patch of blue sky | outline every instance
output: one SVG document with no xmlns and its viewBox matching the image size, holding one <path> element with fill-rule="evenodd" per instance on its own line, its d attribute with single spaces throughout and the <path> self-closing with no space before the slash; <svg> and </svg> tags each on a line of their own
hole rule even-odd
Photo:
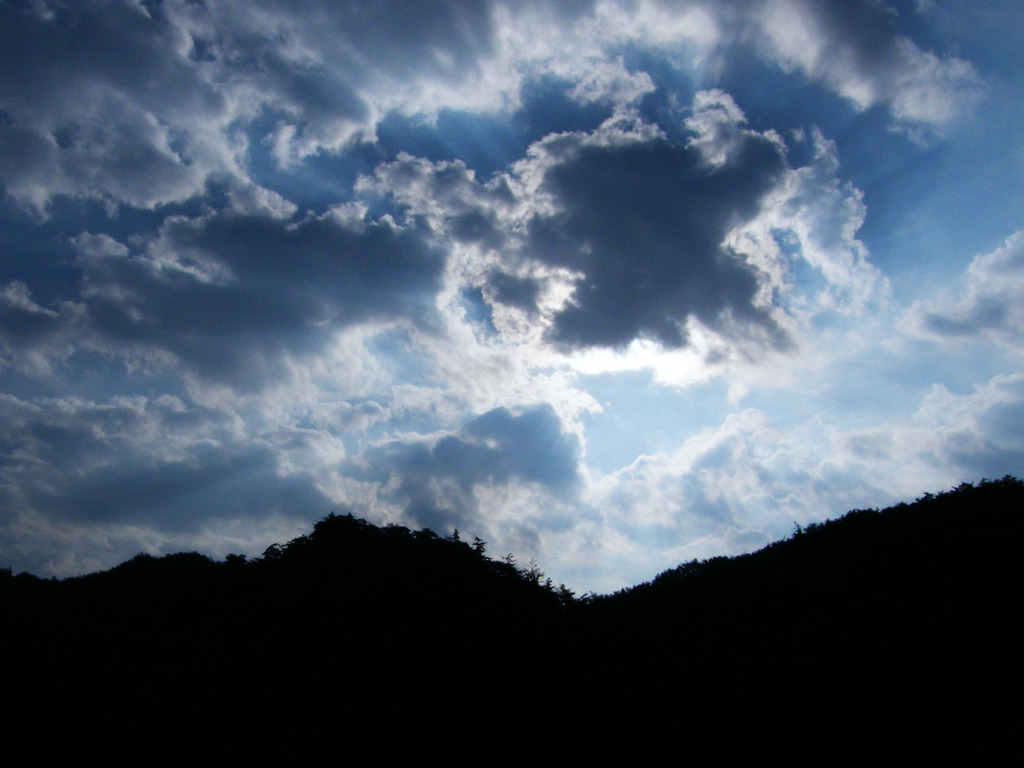
<svg viewBox="0 0 1024 768">
<path fill-rule="evenodd" d="M 744 113 L 751 128 L 758 130 L 774 129 L 785 136 L 793 131 L 806 131 L 815 125 L 830 138 L 840 140 L 843 132 L 849 130 L 850 120 L 857 114 L 848 101 L 820 84 L 809 80 L 799 71 L 787 71 L 776 65 L 768 63 L 748 49 L 738 49 L 722 67 L 714 72 L 714 78 L 698 83 L 698 88 L 718 88 L 730 94 Z"/>
<path fill-rule="evenodd" d="M 641 98 L 639 106 L 639 115 L 647 122 L 658 125 L 665 133 L 669 140 L 682 143 L 690 139 L 690 132 L 685 126 L 683 108 L 690 104 L 698 88 L 694 73 L 688 68 L 681 68 L 668 57 L 657 51 L 629 48 L 622 58 L 629 71 L 645 72 L 656 87 Z"/>
<path fill-rule="evenodd" d="M 424 387 L 436 385 L 436 378 L 430 358 L 419 349 L 406 329 L 399 327 L 383 329 L 367 342 L 367 349 L 377 362 L 392 379 L 407 385 Z"/>
<path fill-rule="evenodd" d="M 968 115 L 945 130 L 912 131 L 916 126 L 900 126 L 883 104 L 859 111 L 845 98 L 801 75 L 764 62 L 750 52 L 734 57 L 714 82 L 702 83 L 702 87 L 716 86 L 732 95 L 755 130 L 775 129 L 786 138 L 791 166 L 800 167 L 812 160 L 813 145 L 793 138 L 816 128 L 836 146 L 840 178 L 862 192 L 867 216 L 856 236 L 868 247 L 872 261 L 890 277 L 897 291 L 915 292 L 925 271 L 941 282 L 958 273 L 974 254 L 994 247 L 1024 222 L 1024 155 L 1018 129 L 1024 108 L 1003 93 L 989 94 L 979 107 L 983 114 Z"/>
<path fill-rule="evenodd" d="M 485 300 L 481 288 L 466 287 L 460 293 L 460 305 L 464 311 L 464 320 L 470 324 L 482 338 L 493 338 L 498 332 L 493 322 L 493 315 L 491 305 Z"/>
<path fill-rule="evenodd" d="M 45 220 L 26 212 L 9 199 L 0 199 L 0 286 L 15 278 L 29 285 L 36 300 L 45 305 L 78 291 L 79 270 L 73 265 L 77 254 L 70 240 L 84 233 L 107 235 L 125 245 L 140 233 L 152 234 L 168 216 L 199 216 L 210 199 L 196 199 L 161 206 L 153 210 L 124 205 L 111 208 L 100 200 L 57 195 L 50 200 Z"/>
<path fill-rule="evenodd" d="M 602 412 L 585 414 L 586 465 L 603 473 L 610 473 L 629 465 L 640 455 L 675 451 L 685 440 L 703 429 L 717 427 L 734 408 L 727 401 L 725 384 L 720 380 L 690 386 L 683 390 L 656 383 L 650 370 L 580 375 L 579 384 L 602 405 Z"/>
<path fill-rule="evenodd" d="M 791 229 L 773 229 L 771 234 L 780 252 L 787 257 L 786 267 L 787 283 L 799 287 L 799 296 L 811 296 L 828 288 L 828 283 L 821 271 L 815 267 L 803 257 L 802 245 L 798 236 Z M 776 305 L 784 309 L 790 309 L 789 302 L 785 293 L 780 294 L 777 290 L 772 297 Z M 812 318 L 812 322 L 818 322 L 817 318 Z"/>
<path fill-rule="evenodd" d="M 515 113 L 514 120 L 530 143 L 553 133 L 577 131 L 586 132 L 594 129 L 610 116 L 611 112 L 609 105 L 596 102 L 584 103 L 571 98 L 572 84 L 552 75 L 527 81 L 522 90 L 522 107 Z"/>
<path fill-rule="evenodd" d="M 912 2 L 914 6 L 922 6 L 923 13 L 900 13 L 900 25 L 927 50 L 949 50 L 969 62 L 985 76 L 995 75 L 1001 78 L 1011 77 L 1018 81 L 1020 54 L 1024 47 L 1024 24 L 1022 20 L 1022 7 L 1019 0 L 973 0 L 969 4 L 958 0 L 932 0 L 926 4 L 916 0 L 901 0 L 902 5 Z"/>
<path fill-rule="evenodd" d="M 764 384 L 752 388 L 740 405 L 763 412 L 776 427 L 787 431 L 810 421 L 820 421 L 844 432 L 871 428 L 880 424 L 905 422 L 919 409 L 934 385 L 940 385 L 955 395 L 968 395 L 975 391 L 976 386 L 1005 370 L 1005 366 L 987 345 L 971 345 L 955 349 L 922 341 L 905 340 L 900 346 L 870 345 L 858 351 L 845 354 L 837 350 L 835 359 L 817 368 L 801 371 L 798 384 L 787 382 L 778 386 Z M 856 331 L 840 329 L 835 338 L 846 338 Z"/>
<path fill-rule="evenodd" d="M 932 292 L 960 272 L 975 254 L 990 251 L 1024 224 L 1024 149 L 1019 128 L 1024 115 L 1024 107 L 1006 94 L 990 93 L 971 114 L 949 128 L 949 134 L 932 137 L 922 146 L 893 131 L 868 132 L 838 144 L 843 171 L 863 193 L 868 215 L 858 235 L 870 249 L 873 262 L 884 267 L 898 290 Z"/>
<path fill-rule="evenodd" d="M 514 112 L 477 113 L 447 109 L 441 110 L 434 120 L 392 112 L 382 120 L 377 129 L 377 136 L 381 154 L 390 159 L 403 152 L 433 161 L 461 161 L 476 172 L 478 179 L 485 180 L 495 173 L 507 170 L 514 162 L 524 157 L 529 146 L 543 137 L 556 132 L 593 130 L 610 115 L 609 107 L 598 104 L 580 104 L 568 96 L 570 85 L 561 79 L 546 77 L 524 83 L 521 95 L 521 106 Z"/>
<path fill-rule="evenodd" d="M 297 205 L 301 211 L 320 213 L 337 204 L 351 200 L 355 183 L 360 175 L 371 173 L 375 165 L 383 158 L 378 148 L 368 143 L 356 143 L 342 152 L 321 151 L 291 162 L 283 166 L 275 154 L 271 135 L 285 116 L 272 110 L 266 110 L 248 125 L 246 131 L 249 137 L 247 156 L 247 170 L 255 181 Z"/>
<path fill-rule="evenodd" d="M 1012 148 L 1004 145 L 999 153 L 1005 160 L 996 160 L 983 151 L 974 152 L 952 149 L 936 164 L 920 168 L 917 174 L 903 173 L 891 179 L 891 184 L 877 195 L 866 195 L 870 212 L 860 235 L 871 251 L 874 263 L 884 265 L 899 299 L 924 298 L 944 288 L 960 276 L 975 255 L 992 251 L 1024 224 L 1024 161 L 1013 169 Z M 894 212 L 886 214 L 886 203 L 890 203 Z"/>
<path fill-rule="evenodd" d="M 410 116 L 395 112 L 385 117 L 377 127 L 377 138 L 382 155 L 390 159 L 403 152 L 432 161 L 461 161 L 476 171 L 478 178 L 485 179 L 495 172 L 503 170 L 521 155 L 524 141 L 521 132 L 507 114 L 478 114 L 460 111 L 442 110 L 433 121 L 420 116 Z"/>
</svg>

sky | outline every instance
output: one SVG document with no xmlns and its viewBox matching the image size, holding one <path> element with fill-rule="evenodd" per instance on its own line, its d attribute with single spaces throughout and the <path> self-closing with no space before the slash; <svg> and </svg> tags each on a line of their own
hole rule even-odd
<svg viewBox="0 0 1024 768">
<path fill-rule="evenodd" d="M 139 552 L 260 555 L 267 546 L 304 534 L 329 512 L 483 540 L 494 558 L 510 553 L 577 591 L 613 592 L 689 560 L 754 551 L 806 524 L 1024 470 L 1024 43 L 1024 10 L 1017 0 L 549 0 L 424 0 L 420 2 L 236 0 L 0 0 L 0 566 L 59 578 L 111 567 Z"/>
</svg>

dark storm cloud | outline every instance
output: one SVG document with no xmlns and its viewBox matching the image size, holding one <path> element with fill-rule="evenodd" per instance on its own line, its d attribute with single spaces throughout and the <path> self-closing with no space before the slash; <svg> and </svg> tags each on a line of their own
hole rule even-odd
<svg viewBox="0 0 1024 768">
<path fill-rule="evenodd" d="M 391 112 L 435 114 L 445 108 L 492 109 L 517 101 L 519 78 L 559 40 L 559 55 L 628 43 L 616 30 L 631 24 L 602 24 L 601 13 L 625 13 L 624 22 L 646 17 L 654 6 L 622 2 L 598 10 L 592 1 L 511 3 L 483 0 L 382 3 L 371 0 L 296 3 L 280 2 L 135 3 L 99 0 L 67 3 L 41 1 L 0 3 L 0 181 L 9 195 L 42 213 L 56 194 L 87 197 L 148 208 L 200 196 L 209 181 L 226 179 L 243 186 L 254 182 L 246 154 L 247 143 L 267 143 L 282 166 L 322 151 L 338 152 L 359 138 L 372 139 L 377 123 Z M 752 41 L 768 58 L 802 70 L 863 106 L 888 101 L 897 116 L 936 121 L 952 114 L 957 95 L 973 83 L 969 66 L 925 53 L 897 33 L 894 11 L 880 1 L 784 0 L 768 4 L 735 0 L 722 3 L 664 3 L 665 21 L 699 6 L 714 17 L 719 38 L 705 41 L 727 52 Z M 578 31 L 602 29 L 606 39 L 580 40 Z"/>
<path fill-rule="evenodd" d="M 9 514 L 14 509 L 29 510 L 51 521 L 65 520 L 77 523 L 141 523 L 162 531 L 195 531 L 211 520 L 274 515 L 309 515 L 330 506 L 307 474 L 282 474 L 274 450 L 262 441 L 240 442 L 232 435 L 230 418 L 214 411 L 185 406 L 180 400 L 166 396 L 150 402 L 143 398 L 117 398 L 106 404 L 71 399 L 26 401 L 0 395 L 0 508 Z"/>
<path fill-rule="evenodd" d="M 687 321 L 692 318 L 730 339 L 756 338 L 769 345 L 783 348 L 790 342 L 763 299 L 763 274 L 722 244 L 729 233 L 758 214 L 764 197 L 781 183 L 789 169 L 780 137 L 746 129 L 743 114 L 725 93 L 701 91 L 687 122 L 692 137 L 685 143 L 671 141 L 654 126 L 612 120 L 591 133 L 556 133 L 535 144 L 510 176 L 496 175 L 483 184 L 459 161 L 433 163 L 406 155 L 377 168 L 373 181 L 363 179 L 361 187 L 387 193 L 412 216 L 425 216 L 457 242 L 474 244 L 495 264 L 468 279 L 481 281 L 488 300 L 531 312 L 537 308 L 547 269 L 577 274 L 569 301 L 553 313 L 547 339 L 566 348 L 625 346 L 636 339 L 649 339 L 671 348 L 687 344 Z"/>
<path fill-rule="evenodd" d="M 156 110 L 171 97 L 176 104 L 188 99 L 194 107 L 218 110 L 223 104 L 210 87 L 200 87 L 180 49 L 189 42 L 164 14 L 149 15 L 141 6 L 126 2 L 82 2 L 78 3 L 14 2 L 0 5 L 0 41 L 4 42 L 0 54 L 4 74 L 0 82 L 0 95 L 31 114 L 46 115 L 56 110 L 71 110 L 101 83 Z"/>
<path fill-rule="evenodd" d="M 11 363 L 30 369 L 47 368 L 46 357 L 52 355 L 61 356 L 66 350 L 72 324 L 76 322 L 78 314 L 71 304 L 62 304 L 55 310 L 38 305 L 25 283 L 14 282 L 6 286 L 0 286 L 0 364 Z"/>
<path fill-rule="evenodd" d="M 32 508 L 53 511 L 52 518 L 86 522 L 105 522 L 145 524 L 162 531 L 194 531 L 211 521 L 266 516 L 278 514 L 303 518 L 330 508 L 331 502 L 318 491 L 308 475 L 278 476 L 278 461 L 267 446 L 204 446 L 200 443 L 193 448 L 185 459 L 178 461 L 143 460 L 129 453 L 113 464 L 98 467 L 81 477 L 70 488 L 66 484 L 28 487 L 25 500 Z"/>
<path fill-rule="evenodd" d="M 147 208 L 196 196 L 212 176 L 246 183 L 243 132 L 267 111 L 278 117 L 270 125 L 273 135 L 254 138 L 273 140 L 279 161 L 287 162 L 325 147 L 336 149 L 363 130 L 372 135 L 379 95 L 407 100 L 419 92 L 415 82 L 432 79 L 457 82 L 477 71 L 480 58 L 490 55 L 496 31 L 488 2 L 465 1 L 383 4 L 375 2 L 313 3 L 255 3 L 213 2 L 205 4 L 105 2 L 49 3 L 0 3 L 0 183 L 11 195 L 42 213 L 55 194 L 93 197 Z M 409 92 L 400 97 L 394 93 L 399 86 Z"/>
<path fill-rule="evenodd" d="M 181 30 L 160 16 L 148 16 L 140 6 L 117 2 L 57 4 L 36 3 L 0 3 L 0 164 L 0 180 L 9 193 L 41 210 L 54 194 L 106 197 L 145 208 L 200 192 L 206 173 L 219 164 L 211 147 L 201 147 L 188 133 L 224 118 L 229 109 L 225 96 L 204 79 L 182 52 L 189 42 Z"/>
<path fill-rule="evenodd" d="M 844 41 L 853 53 L 858 67 L 866 70 L 876 67 L 885 67 L 894 56 L 898 37 L 896 8 L 881 0 L 796 0 L 795 5 L 802 13 L 815 15 L 830 38 Z"/>
<path fill-rule="evenodd" d="M 763 52 L 781 61 L 784 66 L 799 66 L 809 76 L 826 84 L 862 108 L 886 102 L 895 117 L 928 123 L 942 123 L 956 114 L 979 84 L 971 67 L 961 60 L 941 57 L 920 48 L 901 33 L 900 16 L 910 17 L 917 11 L 878 0 L 786 0 L 767 5 L 744 0 L 741 6 L 748 9 L 757 26 L 747 32 Z"/>
<path fill-rule="evenodd" d="M 516 307 L 532 314 L 537 311 L 537 303 L 540 291 L 540 287 L 537 281 L 527 278 L 518 277 L 495 269 L 487 276 L 487 284 L 491 290 L 494 301 L 509 306 Z"/>
<path fill-rule="evenodd" d="M 410 319 L 428 325 L 444 262 L 443 254 L 427 242 L 425 231 L 398 228 L 386 222 L 342 222 L 332 214 L 292 223 L 274 218 L 225 213 L 194 220 L 170 219 L 144 255 L 102 252 L 103 239 L 86 235 L 78 240 L 85 253 L 81 261 L 85 277 L 84 298 L 93 344 L 118 353 L 169 353 L 193 375 L 248 391 L 282 374 L 284 360 L 320 352 L 340 327 L 370 320 Z"/>
<path fill-rule="evenodd" d="M 441 531 L 460 526 L 467 527 L 479 513 L 473 491 L 479 485 L 506 485 L 514 481 L 536 484 L 557 495 L 569 494 L 580 482 L 579 469 L 580 447 L 575 436 L 564 433 L 559 420 L 549 405 L 541 405 L 518 411 L 498 407 L 470 421 L 459 434 L 443 437 L 432 447 L 423 444 L 393 443 L 371 455 L 371 466 L 396 478 L 394 498 L 418 525 Z"/>
<path fill-rule="evenodd" d="M 759 285 L 758 273 L 720 245 L 732 227 L 756 214 L 761 197 L 770 190 L 786 167 L 782 150 L 768 139 L 748 136 L 724 166 L 709 169 L 696 147 L 675 145 L 663 139 L 622 146 L 585 146 L 569 161 L 549 169 L 540 189 L 551 194 L 560 210 L 553 216 L 537 216 L 531 223 L 526 247 L 538 260 L 582 272 L 569 306 L 557 313 L 550 335 L 554 341 L 571 346 L 623 346 L 638 338 L 650 338 L 672 348 L 686 344 L 685 322 L 690 315 L 718 331 L 733 323 L 761 325 L 780 341 L 783 336 L 765 309 L 754 304 Z"/>
</svg>

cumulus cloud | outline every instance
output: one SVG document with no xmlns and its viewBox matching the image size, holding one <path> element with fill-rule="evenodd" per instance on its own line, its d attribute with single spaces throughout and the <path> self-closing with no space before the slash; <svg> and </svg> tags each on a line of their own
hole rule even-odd
<svg viewBox="0 0 1024 768">
<path fill-rule="evenodd" d="M 804 317 L 831 311 L 856 315 L 873 305 L 884 305 L 891 299 L 891 287 L 878 268 L 871 263 L 867 248 L 857 236 L 867 212 L 861 191 L 842 178 L 836 145 L 816 129 L 799 141 L 810 141 L 813 151 L 812 160 L 802 167 L 791 169 L 769 195 L 757 216 L 731 232 L 727 241 L 730 247 L 743 254 L 767 276 L 765 285 L 791 314 Z M 796 280 L 793 276 L 797 262 L 811 266 L 817 281 Z"/>
<path fill-rule="evenodd" d="M 783 336 L 766 307 L 756 305 L 759 274 L 720 245 L 733 225 L 756 215 L 761 197 L 768 192 L 786 167 L 783 151 L 771 137 L 741 130 L 728 149 L 717 135 L 703 144 L 677 145 L 659 136 L 630 141 L 609 132 L 601 136 L 556 139 L 544 158 L 538 153 L 539 194 L 550 199 L 553 211 L 538 211 L 528 223 L 523 251 L 538 261 L 573 273 L 573 292 L 566 306 L 557 311 L 547 335 L 552 341 L 572 347 L 624 346 L 637 339 L 649 338 L 669 347 L 683 346 L 687 340 L 686 322 L 691 316 L 714 330 L 755 325 L 783 344 Z M 713 143 L 723 160 L 710 159 L 707 149 Z"/>
<path fill-rule="evenodd" d="M 89 197 L 146 208 L 186 198 L 200 193 L 209 175 L 238 173 L 226 129 L 232 117 L 231 100 L 208 80 L 189 57 L 191 43 L 186 32 L 164 14 L 151 15 L 142 4 L 120 3 L 40 4 L 3 4 L 0 13 L 0 179 L 7 193 L 42 213 L 54 194 Z"/>
<path fill-rule="evenodd" d="M 482 92 L 478 80 L 487 80 L 486 63 L 495 49 L 495 24 L 490 3 L 479 0 L 457 0 L 398 6 L 368 2 L 291 4 L 267 0 L 253 4 L 217 3 L 180 12 L 181 23 L 190 32 L 198 53 L 209 62 L 207 67 L 230 91 L 246 98 L 249 114 L 263 112 L 273 118 L 268 138 L 279 163 L 287 165 L 322 150 L 338 150 L 361 138 L 372 138 L 376 121 L 393 108 L 414 112 L 436 109 L 437 102 L 457 100 L 459 91 Z"/>
<path fill-rule="evenodd" d="M 537 487 L 557 498 L 574 492 L 581 480 L 579 472 L 580 446 L 575 436 L 564 432 L 560 420 L 548 404 L 519 409 L 496 408 L 471 420 L 456 433 L 442 436 L 431 443 L 398 441 L 386 444 L 368 454 L 368 478 L 382 473 L 386 476 L 380 494 L 400 507 L 402 514 L 417 525 L 443 531 L 458 527 L 477 531 L 483 528 L 478 493 L 489 487 L 521 483 Z M 500 510 L 486 510 L 490 516 Z"/>
<path fill-rule="evenodd" d="M 496 304 L 536 313 L 546 298 L 547 340 L 565 348 L 624 347 L 637 340 L 650 340 L 672 349 L 688 342 L 688 323 L 693 320 L 728 337 L 758 336 L 771 346 L 786 346 L 786 335 L 763 298 L 761 272 L 722 243 L 732 230 L 757 216 L 763 198 L 783 180 L 788 166 L 780 137 L 747 129 L 744 116 L 730 97 L 720 92 L 701 92 L 696 99 L 687 123 L 692 137 L 686 142 L 672 142 L 657 128 L 630 118 L 612 119 L 593 132 L 554 134 L 533 145 L 512 173 L 481 184 L 459 163 L 432 164 L 408 156 L 377 170 L 375 185 L 418 214 L 428 216 L 457 240 L 476 245 L 483 264 L 469 279 L 482 282 L 486 296 Z M 551 291 L 561 283 L 563 297 Z"/>
<path fill-rule="evenodd" d="M 861 192 L 843 178 L 836 146 L 816 129 L 791 139 L 811 152 L 804 166 L 790 167 L 786 142 L 773 131 L 753 131 L 733 97 L 719 90 L 699 91 L 681 120 L 685 138 L 673 141 L 660 128 L 629 115 L 617 115 L 593 130 L 552 134 L 533 144 L 508 173 L 498 173 L 481 182 L 463 161 L 434 161 L 403 155 L 360 180 L 359 189 L 391 199 L 410 221 L 423 216 L 452 246 L 445 292 L 455 302 L 471 302 L 471 315 L 498 334 L 495 343 L 516 344 L 523 350 L 543 345 L 572 353 L 578 371 L 653 367 L 661 381 L 682 385 L 705 380 L 733 366 L 792 352 L 818 316 L 838 312 L 854 316 L 891 301 L 890 287 L 857 235 L 867 213 Z"/>
<path fill-rule="evenodd" d="M 969 341 L 981 338 L 989 338 L 1015 346 L 1024 338 L 1024 232 L 1015 232 L 998 248 L 990 253 L 975 255 L 957 287 L 932 300 L 915 302 L 908 313 L 908 324 L 911 330 L 936 339 Z"/>
<path fill-rule="evenodd" d="M 400 6 L 363 3 L 284 4 L 269 1 L 251 4 L 230 2 L 145 4 L 118 2 L 4 4 L 0 12 L 0 180 L 9 194 L 42 214 L 54 195 L 95 198 L 147 208 L 184 200 L 202 193 L 210 181 L 228 180 L 243 187 L 253 183 L 247 168 L 250 142 L 267 142 L 283 166 L 321 150 L 338 150 L 361 136 L 372 137 L 376 121 L 391 108 L 423 109 L 419 100 L 432 82 L 445 83 L 448 97 L 458 94 L 460 85 L 481 75 L 481 66 L 493 48 L 495 33 L 490 3 L 471 1 Z"/>
<path fill-rule="evenodd" d="M 912 414 L 901 414 L 883 425 L 851 430 L 817 418 L 783 432 L 762 410 L 750 409 L 728 416 L 720 425 L 702 430 L 673 451 L 641 456 L 620 471 L 595 479 L 587 492 L 587 501 L 605 517 L 605 555 L 629 573 L 653 573 L 688 559 L 746 552 L 792 533 L 793 525 L 839 516 L 851 509 L 874 508 L 915 498 L 925 492 L 953 487 L 964 480 L 1018 473 L 1024 461 L 1024 375 L 1003 373 L 961 395 L 937 384 L 923 394 Z"/>
<path fill-rule="evenodd" d="M 326 512 L 330 503 L 307 472 L 285 472 L 274 446 L 265 439 L 245 439 L 231 415 L 188 404 L 167 394 L 153 400 L 143 397 L 116 397 L 104 403 L 72 398 L 27 400 L 4 395 L 0 397 L 0 504 L 7 529 L 26 516 L 53 524 L 139 526 L 165 532 L 194 534 L 219 521 L 282 515 L 308 520 L 315 510 Z"/>
<path fill-rule="evenodd" d="M 253 183 L 247 152 L 253 143 L 268 145 L 280 166 L 289 166 L 321 151 L 337 152 L 360 140 L 373 140 L 377 123 L 390 112 L 435 115 L 442 109 L 495 110 L 519 104 L 521 85 L 538 70 L 556 71 L 573 82 L 572 93 L 580 100 L 630 105 L 654 88 L 648 73 L 629 69 L 608 55 L 625 45 L 647 42 L 669 47 L 685 43 L 706 51 L 754 42 L 768 59 L 799 70 L 841 93 L 860 108 L 886 102 L 896 118 L 940 124 L 958 113 L 979 87 L 968 63 L 927 52 L 896 32 L 892 8 L 876 1 L 778 0 L 765 4 L 731 3 L 510 3 L 469 0 L 409 4 L 237 2 L 223 0 L 205 4 L 112 2 L 7 4 L 0 11 L 0 179 L 7 193 L 42 213 L 54 195 L 89 197 L 146 208 L 196 197 L 212 180 L 225 179 L 244 187 Z"/>
<path fill-rule="evenodd" d="M 158 236 L 136 253 L 104 236 L 84 234 L 75 240 L 82 254 L 83 296 L 90 346 L 124 356 L 175 364 L 202 380 L 229 384 L 240 391 L 251 390 L 282 375 L 288 358 L 301 358 L 326 348 L 343 327 L 370 321 L 408 320 L 429 323 L 445 256 L 429 243 L 422 231 L 399 227 L 387 220 L 353 222 L 330 213 L 293 222 L 271 217 L 226 212 L 193 219 L 179 217 L 166 220 Z"/>
<path fill-rule="evenodd" d="M 948 121 L 974 104 L 982 84 L 970 64 L 955 57 L 942 57 L 922 49 L 898 32 L 896 22 L 897 11 L 892 5 L 874 0 L 773 0 L 751 8 L 762 51 L 786 67 L 799 68 L 809 76 L 822 81 L 863 110 L 878 103 L 886 104 L 896 118 L 939 125 Z"/>
<path fill-rule="evenodd" d="M 602 61 L 582 75 L 570 92 L 573 98 L 582 102 L 594 102 L 610 104 L 620 110 L 638 104 L 643 96 L 654 91 L 655 87 L 650 75 L 644 72 L 628 71 L 621 57 L 613 62 Z"/>
<path fill-rule="evenodd" d="M 955 393 L 943 384 L 934 384 L 925 391 L 911 417 L 904 422 L 873 428 L 835 434 L 835 456 L 844 458 L 856 474 L 874 478 L 879 488 L 893 488 L 896 493 L 906 495 L 958 483 L 965 478 L 998 478 L 1008 474 L 1019 474 L 1024 458 L 1024 433 L 1020 428 L 1024 422 L 1024 374 L 999 374 L 977 384 L 967 392 Z"/>
<path fill-rule="evenodd" d="M 53 361 L 67 356 L 72 348 L 73 330 L 80 317 L 80 313 L 74 305 L 64 302 L 54 309 L 39 305 L 26 285 L 18 280 L 0 288 L 0 369 L 6 364 L 36 374 L 49 374 L 53 368 Z"/>
</svg>

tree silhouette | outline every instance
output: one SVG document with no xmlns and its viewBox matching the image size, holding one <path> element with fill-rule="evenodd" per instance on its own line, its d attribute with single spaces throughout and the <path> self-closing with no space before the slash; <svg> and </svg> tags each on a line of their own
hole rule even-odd
<svg viewBox="0 0 1024 768">
<path fill-rule="evenodd" d="M 512 552 L 496 561 L 487 558 L 479 536 L 472 544 L 394 525 L 378 527 L 350 515 L 327 515 L 309 534 L 267 548 L 259 559 L 230 554 L 222 563 L 195 552 L 164 556 L 140 555 L 108 571 L 65 580 L 46 580 L 0 568 L 0 593 L 9 666 L 36 674 L 33 690 L 47 690 L 92 669 L 98 677 L 89 684 L 128 691 L 142 679 L 171 691 L 184 680 L 223 680 L 293 679 L 296 687 L 284 699 L 265 700 L 267 708 L 289 706 L 311 691 L 390 691 L 391 701 L 454 687 L 452 669 L 474 670 L 475 679 L 514 680 L 517 687 L 572 692 L 574 708 L 600 701 L 666 709 L 678 723 L 702 712 L 734 712 L 738 706 L 820 720 L 824 711 L 834 720 L 870 711 L 877 722 L 900 722 L 910 733 L 985 717 L 990 744 L 1016 728 L 991 688 L 1013 691 L 1021 684 L 1017 611 L 1021 596 L 1019 544 L 1024 527 L 1024 482 L 1007 477 L 930 495 L 883 510 L 853 510 L 839 519 L 802 526 L 789 537 L 748 555 L 693 560 L 616 594 L 575 596 L 573 590 L 544 576 L 536 561 L 519 570 Z M 479 686 L 466 701 L 485 711 Z"/>
</svg>

